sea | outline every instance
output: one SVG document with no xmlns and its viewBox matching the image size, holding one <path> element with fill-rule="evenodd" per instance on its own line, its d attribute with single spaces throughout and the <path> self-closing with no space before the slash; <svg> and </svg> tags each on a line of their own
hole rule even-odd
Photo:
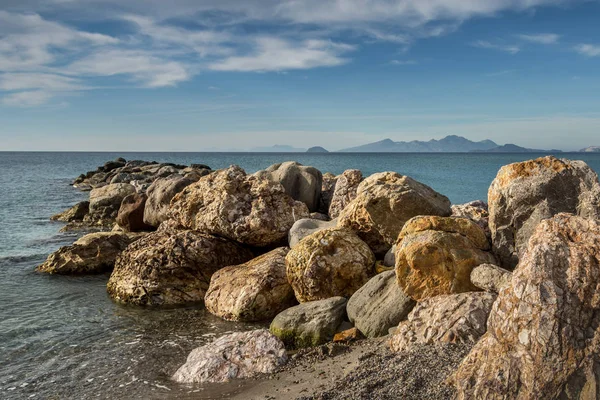
<svg viewBox="0 0 600 400">
<path fill-rule="evenodd" d="M 291 160 L 316 167 L 323 172 L 338 174 L 347 169 L 360 169 L 365 176 L 382 171 L 395 171 L 425 183 L 457 203 L 486 198 L 488 187 L 502 165 L 538 157 L 543 154 L 429 153 L 371 154 L 365 153 L 167 153 L 0 152 L 0 399 L 188 399 L 224 398 L 243 391 L 245 383 L 237 382 L 225 385 L 178 385 L 168 379 L 185 360 L 189 351 L 228 332 L 251 329 L 265 325 L 225 322 L 211 315 L 201 306 L 155 309 L 116 305 L 106 294 L 107 275 L 80 277 L 50 276 L 36 273 L 34 269 L 52 252 L 75 241 L 82 233 L 60 233 L 62 223 L 50 221 L 51 216 L 87 198 L 88 194 L 73 188 L 70 184 L 75 177 L 118 157 L 184 164 L 201 163 L 217 169 L 236 164 L 251 173 L 275 163 Z M 600 171 L 600 154 L 584 153 L 559 153 L 558 157 L 583 160 L 596 171 Z"/>
</svg>

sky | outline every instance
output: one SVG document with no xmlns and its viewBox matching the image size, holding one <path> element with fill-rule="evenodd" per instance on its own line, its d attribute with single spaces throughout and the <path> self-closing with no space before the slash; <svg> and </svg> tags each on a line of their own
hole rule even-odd
<svg viewBox="0 0 600 400">
<path fill-rule="evenodd" d="M 146 151 L 185 151 L 244 150 L 277 144 L 299 147 L 322 146 L 333 151 L 388 138 L 396 141 L 438 139 L 451 134 L 475 140 L 491 139 L 500 144 L 511 143 L 529 147 L 574 150 L 600 143 L 600 1 L 582 0 L 51 0 L 0 0 L 0 150 Z"/>
</svg>

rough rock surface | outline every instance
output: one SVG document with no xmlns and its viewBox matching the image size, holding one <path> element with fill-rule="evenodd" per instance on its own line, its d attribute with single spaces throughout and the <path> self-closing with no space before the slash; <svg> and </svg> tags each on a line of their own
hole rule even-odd
<svg viewBox="0 0 600 400">
<path fill-rule="evenodd" d="M 143 219 L 145 206 L 147 199 L 146 194 L 135 193 L 125 197 L 122 202 L 117 215 L 116 222 L 124 231 L 131 232 L 136 232 L 153 230 L 153 227 L 144 223 Z"/>
<path fill-rule="evenodd" d="M 110 184 L 99 188 L 93 189 L 90 193 L 89 214 L 87 214 L 85 218 L 86 222 L 96 222 L 100 224 L 105 224 L 114 221 L 117 216 L 122 200 L 129 195 L 136 192 L 135 188 L 131 184 L 125 183 L 119 183 L 115 184 Z"/>
<path fill-rule="evenodd" d="M 322 179 L 321 194 L 320 201 L 319 212 L 328 215 L 331 202 L 335 189 L 336 184 L 338 177 L 328 172 L 323 175 Z"/>
<path fill-rule="evenodd" d="M 461 364 L 453 379 L 460 399 L 475 398 L 498 399 L 598 399 L 600 382 L 600 221 L 567 214 L 559 214 L 552 218 L 542 221 L 532 235 L 527 248 L 514 272 L 510 285 L 502 289 L 489 317 L 487 332 Z"/>
<path fill-rule="evenodd" d="M 295 247 L 302 239 L 312 234 L 324 229 L 333 228 L 337 226 L 337 220 L 329 221 L 324 221 L 311 218 L 304 218 L 295 222 L 291 228 L 288 234 L 288 243 L 291 248 Z"/>
<path fill-rule="evenodd" d="M 297 304 L 292 287 L 288 283 L 286 274 L 285 257 L 289 250 L 288 248 L 279 248 L 272 251 L 241 265 L 231 266 L 221 269 L 213 274 L 208 290 L 205 296 L 205 304 L 208 311 L 226 320 L 250 322 L 269 320 L 285 309 Z"/>
<path fill-rule="evenodd" d="M 313 301 L 301 304 L 287 309 L 276 316 L 270 326 L 270 331 L 277 336 L 289 347 L 294 348 L 313 347 L 332 340 L 338 328 L 342 322 L 346 314 L 346 309 L 347 300 L 342 297 L 333 297 L 323 300 Z"/>
<path fill-rule="evenodd" d="M 175 195 L 195 181 L 178 175 L 174 175 L 170 177 L 157 179 L 150 186 L 147 191 L 148 200 L 146 202 L 143 219 L 146 224 L 157 227 L 168 218 L 167 215 L 171 200 Z"/>
<path fill-rule="evenodd" d="M 47 260 L 35 269 L 39 272 L 54 274 L 75 275 L 104 273 L 112 270 L 114 266 L 117 256 L 130 244 L 141 237 L 139 234 L 132 234 L 113 232 L 98 232 L 85 235 L 79 239 L 72 245 L 63 247 L 48 256 Z"/>
<path fill-rule="evenodd" d="M 55 215 L 51 217 L 51 220 L 57 221 L 68 222 L 83 221 L 84 217 L 88 214 L 89 210 L 89 201 L 82 201 L 67 210 Z"/>
<path fill-rule="evenodd" d="M 338 226 L 350 228 L 356 232 L 369 246 L 377 256 L 383 257 L 395 242 L 406 221 L 417 215 L 432 215 L 447 216 L 451 215 L 450 201 L 444 196 L 436 192 L 429 187 L 410 178 L 394 172 L 383 172 L 372 175 L 364 180 L 357 189 L 357 197 L 344 208 L 340 214 L 338 221 Z"/>
<path fill-rule="evenodd" d="M 572 213 L 587 218 L 600 218 L 600 187 L 596 173 L 582 161 L 572 161 L 548 156 L 533 160 L 506 165 L 500 169 L 489 189 L 488 196 L 490 218 L 489 223 L 494 249 L 503 267 L 513 269 L 526 248 L 529 238 L 540 221 L 561 212 Z"/>
<path fill-rule="evenodd" d="M 404 351 L 417 344 L 464 343 L 475 343 L 486 331 L 486 325 L 489 313 L 496 298 L 495 294 L 484 292 L 465 293 L 436 296 L 418 303 L 408 316 L 407 320 L 400 323 L 389 342 L 392 351 Z"/>
<path fill-rule="evenodd" d="M 281 184 L 285 190 L 285 192 L 293 198 L 306 204 L 310 212 L 318 211 L 320 203 L 320 199 L 322 182 L 322 175 L 320 171 L 313 167 L 303 165 L 292 161 L 275 164 L 264 170 L 256 172 L 255 176 L 277 182 Z"/>
<path fill-rule="evenodd" d="M 452 205 L 452 216 L 458 217 L 469 218 L 475 222 L 483 229 L 487 236 L 491 235 L 489 228 L 489 219 L 488 204 L 480 200 L 476 200 L 468 203 L 456 205 Z"/>
<path fill-rule="evenodd" d="M 119 256 L 107 286 L 108 291 L 112 298 L 120 302 L 141 305 L 174 305 L 202 301 L 213 273 L 226 266 L 240 264 L 252 258 L 252 253 L 238 244 L 223 238 L 192 231 L 175 231 L 161 230 L 147 235 L 142 239 L 132 244 Z"/>
<path fill-rule="evenodd" d="M 416 303 L 410 298 L 406 296 L 396 283 L 395 271 L 386 271 L 372 278 L 356 292 L 352 296 L 349 300 L 347 306 L 347 311 L 349 319 L 366 337 L 377 337 L 387 335 L 390 328 L 397 326 L 399 322 L 405 319 Z"/>
<path fill-rule="evenodd" d="M 172 378 L 175 382 L 184 383 L 224 382 L 234 379 L 252 378 L 260 374 L 271 373 L 287 362 L 287 356 L 285 348 L 282 342 L 267 330 L 262 329 L 245 332 L 237 332 L 223 336 L 211 343 L 193 350 L 189 355 L 185 364 L 179 368 Z"/>
<path fill-rule="evenodd" d="M 350 202 L 356 198 L 358 186 L 362 182 L 363 178 L 361 170 L 351 169 L 343 172 L 337 179 L 329 207 L 329 214 L 331 218 L 337 218 L 341 212 Z"/>
<path fill-rule="evenodd" d="M 316 232 L 300 241 L 286 256 L 286 264 L 288 280 L 292 286 L 299 302 L 304 302 L 324 299 L 335 296 L 349 297 L 366 282 L 373 274 L 375 258 L 369 247 L 350 230 L 337 228 L 331 228 Z"/>
<path fill-rule="evenodd" d="M 489 292 L 499 293 L 501 289 L 508 285 L 510 282 L 512 275 L 511 271 L 509 271 L 492 264 L 483 264 L 474 268 L 471 273 L 471 281 L 476 287 Z"/>
<path fill-rule="evenodd" d="M 201 178 L 198 182 L 187 187 L 173 198 L 169 212 L 170 217 L 186 228 L 205 232 L 224 237 L 253 246 L 266 246 L 281 243 L 296 220 L 308 217 L 309 213 L 305 204 L 294 200 L 286 194 L 282 186 L 267 179 L 246 175 L 245 171 L 236 165 Z"/>
<path fill-rule="evenodd" d="M 484 250 L 489 249 L 489 243 L 482 229 L 474 222 L 466 218 L 446 217 L 433 217 L 416 217 L 407 222 L 404 228 L 398 237 L 395 256 L 398 283 L 406 294 L 417 301 L 443 294 L 467 292 L 478 289 L 471 283 L 470 275 L 473 268 L 481 264 L 495 262 L 494 256 L 489 252 Z"/>
</svg>

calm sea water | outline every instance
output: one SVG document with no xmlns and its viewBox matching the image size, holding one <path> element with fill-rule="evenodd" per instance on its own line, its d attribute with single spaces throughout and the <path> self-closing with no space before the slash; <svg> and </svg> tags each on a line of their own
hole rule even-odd
<svg viewBox="0 0 600 400">
<path fill-rule="evenodd" d="M 175 385 L 167 379 L 184 360 L 190 350 L 225 332 L 250 328 L 254 326 L 223 322 L 198 307 L 154 310 L 120 306 L 112 303 L 106 294 L 105 287 L 108 276 L 78 277 L 59 277 L 36 274 L 33 269 L 51 252 L 74 241 L 77 234 L 58 233 L 62 224 L 49 221 L 50 216 L 88 197 L 68 185 L 74 177 L 118 157 L 180 163 L 205 163 L 216 169 L 238 163 L 250 173 L 280 161 L 293 160 L 336 174 L 348 168 L 359 168 L 365 175 L 389 169 L 410 176 L 431 186 L 457 203 L 486 198 L 488 186 L 502 165 L 540 156 L 536 154 L 279 154 L 211 153 L 14 153 L 0 152 L 0 399 L 39 398 L 47 399 L 84 398 L 213 398 L 227 395 L 232 386 L 188 387 Z M 600 154 L 560 154 L 560 157 L 585 160 L 595 171 L 600 171 Z"/>
</svg>

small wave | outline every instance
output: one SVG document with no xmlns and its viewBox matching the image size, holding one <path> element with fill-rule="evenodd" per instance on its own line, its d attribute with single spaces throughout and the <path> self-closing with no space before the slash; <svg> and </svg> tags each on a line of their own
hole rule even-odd
<svg viewBox="0 0 600 400">
<path fill-rule="evenodd" d="M 14 264 L 27 263 L 35 261 L 43 260 L 47 257 L 47 253 L 38 253 L 34 254 L 25 255 L 7 256 L 0 256 L 0 266 L 5 265 Z"/>
</svg>

